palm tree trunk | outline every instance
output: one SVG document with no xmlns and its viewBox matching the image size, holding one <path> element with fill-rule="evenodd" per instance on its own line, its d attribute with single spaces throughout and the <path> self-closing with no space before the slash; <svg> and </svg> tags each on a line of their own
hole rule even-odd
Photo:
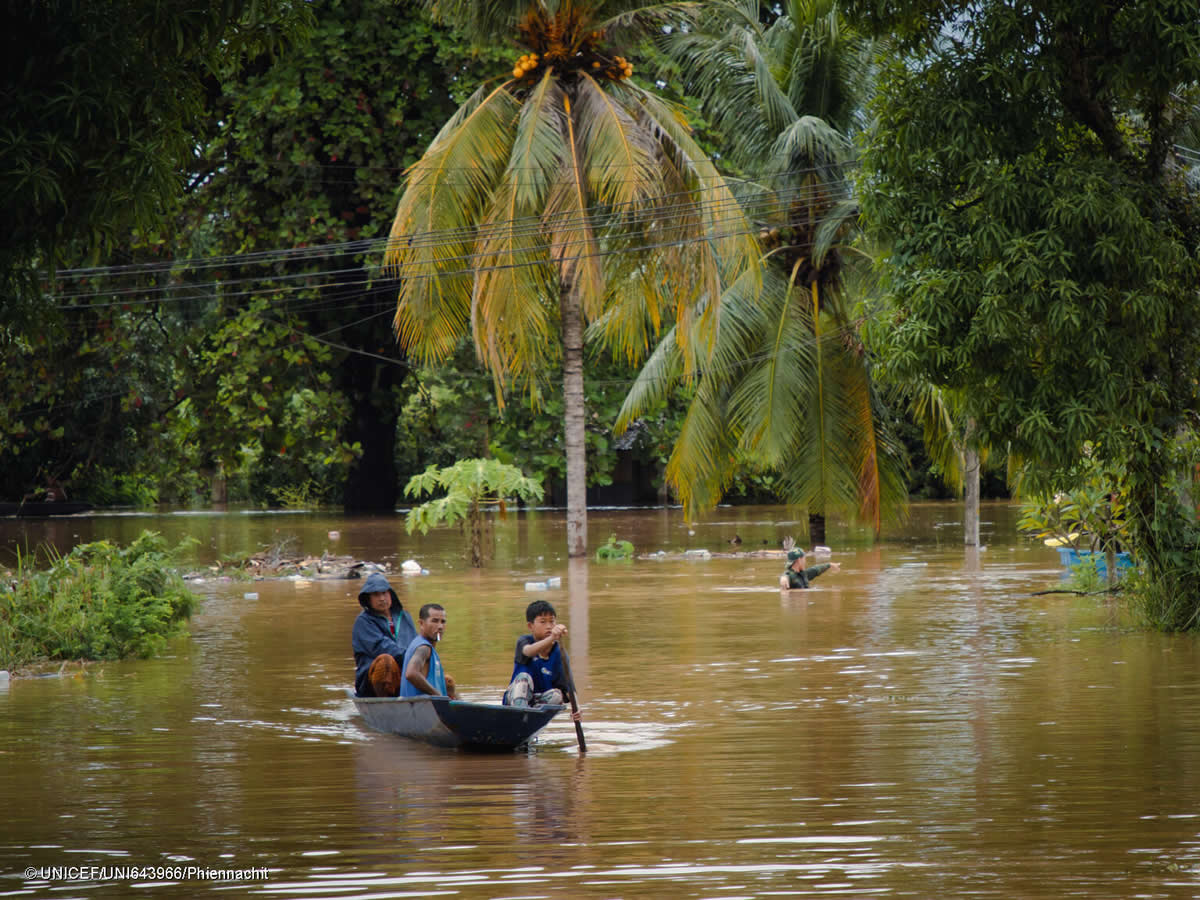
<svg viewBox="0 0 1200 900">
<path fill-rule="evenodd" d="M 825 545 L 826 541 L 826 520 L 824 514 L 818 513 L 810 513 L 808 518 L 809 526 L 809 538 L 811 546 Z"/>
<path fill-rule="evenodd" d="M 980 461 L 978 448 L 973 444 L 974 420 L 968 422 L 964 453 L 964 491 L 965 497 L 964 520 L 964 543 L 968 546 L 979 546 L 980 512 Z"/>
<path fill-rule="evenodd" d="M 582 300 L 570 284 L 564 284 L 560 291 L 560 310 L 563 347 L 564 428 L 566 458 L 567 506 L 567 548 L 569 557 L 581 557 L 587 554 L 585 417 L 586 413 L 583 378 L 583 347 Z"/>
<path fill-rule="evenodd" d="M 820 462 L 820 482 L 819 493 L 810 507 L 809 520 L 810 541 L 813 545 L 825 543 L 825 514 L 826 482 L 829 469 L 826 458 L 828 434 L 825 413 L 824 374 L 821 346 L 821 334 L 819 318 L 820 309 L 818 282 L 814 271 L 811 287 L 812 310 L 817 382 L 817 403 Z"/>
</svg>

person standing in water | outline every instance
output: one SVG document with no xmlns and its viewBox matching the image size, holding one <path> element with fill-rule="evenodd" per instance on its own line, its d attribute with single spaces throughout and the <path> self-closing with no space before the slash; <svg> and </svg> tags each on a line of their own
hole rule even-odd
<svg viewBox="0 0 1200 900">
<path fill-rule="evenodd" d="M 400 697 L 415 697 L 423 694 L 456 698 L 456 689 L 454 679 L 445 673 L 435 647 L 444 634 L 446 619 L 445 609 L 440 604 L 428 603 L 420 608 L 416 635 L 410 643 L 404 655 L 402 670 L 404 675 L 400 690 Z"/>
<path fill-rule="evenodd" d="M 839 563 L 825 563 L 805 568 L 805 552 L 802 548 L 796 547 L 787 552 L 788 565 L 785 571 L 780 577 L 780 587 L 785 590 L 794 589 L 805 589 L 810 587 L 810 582 L 828 570 L 837 571 L 841 568 Z"/>
</svg>

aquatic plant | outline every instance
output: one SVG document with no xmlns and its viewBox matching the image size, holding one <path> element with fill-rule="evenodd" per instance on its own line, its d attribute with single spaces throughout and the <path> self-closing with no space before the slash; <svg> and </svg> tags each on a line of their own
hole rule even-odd
<svg viewBox="0 0 1200 900">
<path fill-rule="evenodd" d="M 615 533 L 610 535 L 607 543 L 597 548 L 596 557 L 597 561 L 609 560 L 632 559 L 634 552 L 634 545 L 626 540 L 617 541 Z"/>
<path fill-rule="evenodd" d="M 299 483 L 288 484 L 270 489 L 269 492 L 283 509 L 305 509 L 319 504 L 319 488 L 311 478 Z"/>
<path fill-rule="evenodd" d="M 167 638 L 181 631 L 196 602 L 175 567 L 176 559 L 191 541 L 169 550 L 163 536 L 146 530 L 124 550 L 107 540 L 78 545 L 65 556 L 44 548 L 50 567 L 44 571 L 33 568 L 38 554 L 18 556 L 17 569 L 0 584 L 0 669 L 17 669 L 42 660 L 106 660 L 150 656 L 164 648 Z"/>
</svg>

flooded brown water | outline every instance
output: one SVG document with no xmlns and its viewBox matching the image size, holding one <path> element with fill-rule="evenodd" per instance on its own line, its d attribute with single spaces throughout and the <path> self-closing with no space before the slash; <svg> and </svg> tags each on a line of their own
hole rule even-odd
<svg viewBox="0 0 1200 900">
<path fill-rule="evenodd" d="M 984 551 L 964 551 L 956 506 L 917 506 L 910 522 L 873 546 L 857 531 L 829 534 L 843 571 L 823 576 L 810 592 L 779 592 L 780 560 L 712 558 L 567 563 L 561 513 L 528 513 L 496 524 L 497 556 L 482 572 L 464 568 L 456 531 L 408 537 L 401 520 L 254 514 L 123 516 L 0 524 L 0 546 L 132 538 L 144 528 L 199 538 L 196 565 L 291 537 L 305 553 L 338 552 L 393 565 L 416 558 L 431 574 L 392 579 L 410 610 L 432 599 L 448 608 L 448 631 L 439 652 L 468 699 L 498 699 L 529 600 L 548 598 L 566 624 L 590 752 L 580 756 L 570 722 L 560 716 L 531 752 L 489 757 L 429 748 L 365 729 L 344 694 L 353 670 L 349 647 L 357 584 L 331 581 L 206 582 L 190 632 L 156 660 L 91 665 L 82 675 L 16 680 L 0 692 L 0 897 L 257 896 L 277 898 L 754 898 L 827 896 L 1057 898 L 1200 896 L 1200 645 L 1194 637 L 1140 633 L 1095 598 L 1030 594 L 1058 583 L 1057 555 L 1016 533 L 1012 507 L 985 506 Z M 592 512 L 592 544 L 615 532 L 642 551 L 729 548 L 735 532 L 747 551 L 799 530 L 783 508 L 737 508 L 690 528 L 677 510 Z M 524 583 L 559 575 L 563 588 L 535 594 Z M 233 871 L 228 881 L 205 881 L 194 870 Z"/>
</svg>

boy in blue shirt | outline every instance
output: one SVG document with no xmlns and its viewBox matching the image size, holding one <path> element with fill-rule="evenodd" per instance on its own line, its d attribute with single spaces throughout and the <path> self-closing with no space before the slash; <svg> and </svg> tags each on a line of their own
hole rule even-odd
<svg viewBox="0 0 1200 900">
<path fill-rule="evenodd" d="M 537 600 L 527 606 L 526 617 L 529 633 L 521 636 L 516 643 L 513 673 L 503 699 L 503 704 L 519 707 L 536 707 L 548 705 L 562 705 L 570 693 L 571 686 L 564 670 L 563 661 L 564 652 L 558 641 L 568 632 L 566 626 L 557 622 L 554 607 L 545 600 Z M 572 715 L 573 721 L 581 721 L 577 712 Z"/>
</svg>

